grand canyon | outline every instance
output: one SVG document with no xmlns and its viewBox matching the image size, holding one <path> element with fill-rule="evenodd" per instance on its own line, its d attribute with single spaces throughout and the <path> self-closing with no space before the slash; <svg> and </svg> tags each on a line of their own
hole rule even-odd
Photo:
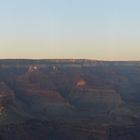
<svg viewBox="0 0 140 140">
<path fill-rule="evenodd" d="M 49 59 L 39 60 L 13 59 L 4 59 L 0 61 L 0 140 L 139 140 L 140 138 L 140 61 L 99 61 L 79 59 L 78 60 L 72 59 Z"/>
</svg>

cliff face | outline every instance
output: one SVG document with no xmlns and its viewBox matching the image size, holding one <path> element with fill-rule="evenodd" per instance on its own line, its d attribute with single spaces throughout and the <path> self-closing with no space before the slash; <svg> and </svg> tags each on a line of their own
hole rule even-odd
<svg viewBox="0 0 140 140">
<path fill-rule="evenodd" d="M 139 89 L 140 81 L 140 62 L 107 62 L 83 60 L 1 60 L 0 63 L 0 135 L 2 139 L 9 140 L 26 140 L 30 139 L 35 140 L 44 140 L 48 139 L 61 140 L 69 139 L 94 140 L 136 140 L 140 138 L 138 133 L 139 129 L 140 105 L 140 94 L 139 96 L 140 88 Z M 6 135 L 7 132 L 9 136 Z"/>
</svg>

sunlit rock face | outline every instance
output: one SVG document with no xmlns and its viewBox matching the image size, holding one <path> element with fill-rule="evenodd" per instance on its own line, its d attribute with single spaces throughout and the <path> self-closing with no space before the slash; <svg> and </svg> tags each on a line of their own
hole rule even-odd
<svg viewBox="0 0 140 140">
<path fill-rule="evenodd" d="M 30 65 L 28 69 L 28 72 L 34 72 L 39 70 L 39 66 L 35 65 Z"/>
<path fill-rule="evenodd" d="M 82 79 L 78 81 L 77 84 L 78 87 L 82 87 L 86 85 L 86 81 Z"/>
</svg>

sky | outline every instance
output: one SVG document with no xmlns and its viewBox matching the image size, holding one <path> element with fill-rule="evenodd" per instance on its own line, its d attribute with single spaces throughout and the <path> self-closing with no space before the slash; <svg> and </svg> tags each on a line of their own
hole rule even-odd
<svg viewBox="0 0 140 140">
<path fill-rule="evenodd" d="M 27 58 L 36 59 L 57 58 L 64 59 L 62 58 L 78 59 L 115 60 L 140 60 L 140 1 L 138 0 L 0 0 L 0 58 Z"/>
</svg>

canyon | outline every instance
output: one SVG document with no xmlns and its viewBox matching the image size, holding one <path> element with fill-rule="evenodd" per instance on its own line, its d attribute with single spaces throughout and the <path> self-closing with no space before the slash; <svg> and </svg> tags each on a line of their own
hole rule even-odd
<svg viewBox="0 0 140 140">
<path fill-rule="evenodd" d="M 40 60 L 12 59 L 0 60 L 0 140 L 75 140 L 140 140 L 139 130 L 140 132 L 140 61 L 107 61 L 87 60 L 81 59 L 77 60 L 73 59 L 48 59 Z"/>
</svg>

